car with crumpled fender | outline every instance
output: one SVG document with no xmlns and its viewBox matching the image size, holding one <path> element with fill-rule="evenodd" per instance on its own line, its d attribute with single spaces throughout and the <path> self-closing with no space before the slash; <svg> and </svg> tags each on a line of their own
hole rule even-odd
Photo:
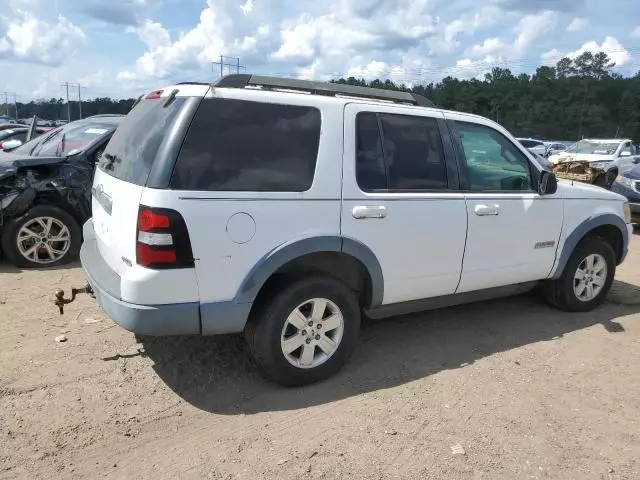
<svg viewBox="0 0 640 480">
<path fill-rule="evenodd" d="M 631 139 L 584 139 L 575 143 L 565 151 L 550 156 L 549 160 L 553 167 L 553 171 L 558 178 L 578 181 L 593 184 L 607 188 L 611 187 L 621 168 L 621 164 L 629 163 L 635 154 L 635 149 Z"/>
<path fill-rule="evenodd" d="M 118 115 L 100 115 L 73 122 L 44 134 L 7 153 L 0 153 L 0 245 L 3 256 L 16 266 L 25 268 L 34 267 L 52 267 L 69 262 L 78 254 L 82 240 L 81 226 L 91 215 L 91 187 L 95 166 L 122 117 Z"/>
</svg>

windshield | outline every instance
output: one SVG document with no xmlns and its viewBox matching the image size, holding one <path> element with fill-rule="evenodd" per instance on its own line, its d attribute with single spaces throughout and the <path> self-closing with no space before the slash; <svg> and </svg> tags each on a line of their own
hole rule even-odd
<svg viewBox="0 0 640 480">
<path fill-rule="evenodd" d="M 582 140 L 568 147 L 567 152 L 571 153 L 586 154 L 592 154 L 611 155 L 615 153 L 621 143 L 617 142 L 598 142 L 586 140 Z"/>
<path fill-rule="evenodd" d="M 26 143 L 14 151 L 15 153 L 36 156 L 64 156 L 81 152 L 98 140 L 114 130 L 116 125 L 111 123 L 97 121 L 85 121 L 73 122 L 50 132 L 48 132 Z"/>
</svg>

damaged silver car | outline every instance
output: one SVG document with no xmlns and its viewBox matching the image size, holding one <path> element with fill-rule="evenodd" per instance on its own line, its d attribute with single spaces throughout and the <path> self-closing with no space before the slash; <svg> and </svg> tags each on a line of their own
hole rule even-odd
<svg viewBox="0 0 640 480">
<path fill-rule="evenodd" d="M 58 266 L 72 260 L 78 253 L 82 240 L 81 226 L 91 215 L 91 187 L 96 164 L 123 116 L 119 115 L 99 115 L 70 123 L 27 142 L 9 153 L 0 153 L 0 244 L 3 256 L 16 266 L 25 268 Z"/>
</svg>

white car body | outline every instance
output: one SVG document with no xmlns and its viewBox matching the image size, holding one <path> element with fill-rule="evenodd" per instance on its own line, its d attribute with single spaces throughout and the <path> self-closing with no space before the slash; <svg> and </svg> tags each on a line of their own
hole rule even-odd
<svg viewBox="0 0 640 480">
<path fill-rule="evenodd" d="M 414 309 L 426 300 L 455 299 L 490 290 L 558 278 L 575 247 L 588 232 L 604 226 L 615 230 L 621 239 L 616 251 L 618 263 L 625 257 L 631 228 L 626 217 L 624 197 L 603 189 L 560 180 L 554 194 L 540 193 L 536 178 L 546 175 L 530 153 L 498 123 L 476 115 L 363 98 L 305 94 L 290 91 L 198 85 L 174 85 L 163 88 L 152 101 L 167 104 L 184 100 L 184 106 L 177 110 L 175 124 L 164 135 L 147 180 L 137 183 L 116 178 L 106 163 L 95 170 L 93 194 L 93 218 L 86 223 L 81 257 L 86 276 L 104 310 L 123 327 L 144 334 L 219 334 L 243 331 L 255 300 L 273 274 L 291 263 L 329 252 L 354 258 L 365 268 L 371 281 L 362 307 L 372 316 L 383 316 Z M 301 106 L 319 110 L 322 124 L 312 185 L 304 191 L 224 191 L 159 187 L 156 181 L 174 182 L 176 156 L 196 108 L 201 103 L 233 100 L 283 106 Z M 446 161 L 447 189 L 364 191 L 357 180 L 356 163 L 358 115 L 374 114 L 378 118 L 425 120 L 438 125 Z M 530 189 L 502 191 L 476 190 L 455 186 L 464 184 L 453 163 L 461 161 L 448 130 L 464 127 L 507 145 L 524 168 L 521 178 L 532 181 Z M 139 222 L 139 211 L 145 208 L 174 210 L 183 218 L 193 256 L 191 267 L 161 269 L 144 267 L 137 261 L 140 242 L 157 234 L 158 246 L 177 242 L 175 235 L 146 232 Z M 103 158 L 126 162 L 113 154 L 121 134 L 131 126 L 125 119 L 104 152 Z M 467 162 L 484 162 L 492 155 L 479 147 Z M 518 176 L 501 178 L 500 185 L 520 185 Z M 167 177 L 156 169 L 170 159 Z M 396 137 L 395 149 L 400 149 L 404 137 Z M 316 268 L 331 268 L 326 263 Z"/>
</svg>

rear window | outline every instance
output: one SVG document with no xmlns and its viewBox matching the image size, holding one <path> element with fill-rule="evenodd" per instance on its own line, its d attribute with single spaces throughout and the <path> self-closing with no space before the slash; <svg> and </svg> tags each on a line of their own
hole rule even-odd
<svg viewBox="0 0 640 480">
<path fill-rule="evenodd" d="M 185 98 L 176 98 L 169 105 L 165 107 L 166 98 L 141 100 L 122 121 L 107 146 L 100 160 L 99 167 L 105 172 L 114 177 L 127 182 L 142 185 L 146 184 L 150 171 L 161 143 L 165 134 L 184 104 Z"/>
<path fill-rule="evenodd" d="M 172 188 L 184 190 L 219 191 L 306 191 L 312 186 L 320 139 L 321 117 L 319 110 L 311 107 L 264 103 L 229 99 L 205 99 L 200 105 L 188 131 L 173 173 Z"/>
</svg>

